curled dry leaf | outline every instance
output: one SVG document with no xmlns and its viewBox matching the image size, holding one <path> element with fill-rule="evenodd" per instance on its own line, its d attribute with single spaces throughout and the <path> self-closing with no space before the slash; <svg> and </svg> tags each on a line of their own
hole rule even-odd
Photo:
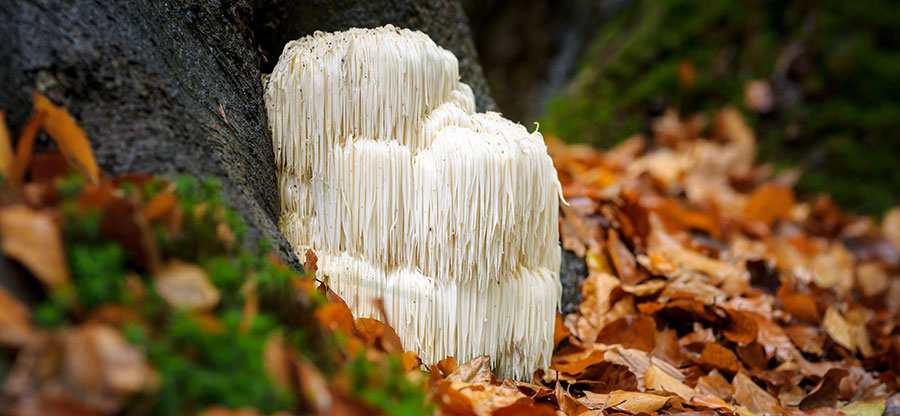
<svg viewBox="0 0 900 416">
<path fill-rule="evenodd" d="M 57 144 L 61 151 L 76 168 L 85 175 L 88 180 L 94 183 L 99 181 L 100 170 L 95 161 L 87 136 L 65 109 L 53 105 L 46 97 L 39 93 L 34 93 L 33 97 L 35 113 L 47 114 L 43 119 L 43 127 Z"/>
<path fill-rule="evenodd" d="M 10 294 L 0 285 L 0 345 L 9 346 L 21 346 L 29 340 L 32 336 L 33 328 L 31 322 L 30 313 L 27 307 Z"/>
<path fill-rule="evenodd" d="M 647 389 L 663 391 L 676 394 L 686 401 L 690 401 L 695 394 L 694 389 L 677 380 L 665 372 L 655 365 L 651 365 L 644 375 L 644 384 Z"/>
<path fill-rule="evenodd" d="M 490 368 L 490 356 L 483 355 L 475 358 L 460 366 L 452 373 L 447 376 L 447 380 L 451 381 L 468 383 L 469 384 L 490 384 L 493 378 Z"/>
<path fill-rule="evenodd" d="M 756 384 L 752 379 L 742 372 L 739 372 L 733 381 L 734 392 L 733 396 L 736 401 L 752 412 L 758 415 L 775 415 L 780 414 L 777 400 L 766 391 Z"/>
<path fill-rule="evenodd" d="M 19 262 L 24 266 L 43 284 L 50 289 L 57 289 L 69 283 L 69 274 L 60 231 L 52 213 L 34 210 L 22 205 L 13 205 L 0 208 L 0 242 L 3 253 Z"/>
<path fill-rule="evenodd" d="M 703 349 L 699 359 L 700 362 L 722 371 L 732 374 L 736 373 L 744 369 L 733 351 L 715 343 L 708 343 Z"/>
<path fill-rule="evenodd" d="M 607 394 L 598 394 L 591 392 L 585 392 L 585 397 L 578 400 L 590 409 L 596 409 L 615 408 L 633 413 L 649 413 L 654 412 L 662 408 L 668 402 L 668 397 L 650 393 L 630 392 L 618 390 Z"/>
<path fill-rule="evenodd" d="M 629 315 L 618 319 L 604 326 L 598 334 L 596 341 L 600 343 L 610 345 L 619 344 L 627 348 L 632 348 L 648 352 L 653 351 L 655 346 L 656 326 L 654 320 L 650 317 L 646 315 Z"/>
<path fill-rule="evenodd" d="M 170 306 L 195 311 L 210 311 L 219 303 L 220 295 L 218 291 L 209 280 L 206 271 L 199 266 L 178 261 L 171 261 L 157 272 L 153 277 L 159 294 Z"/>
<path fill-rule="evenodd" d="M 829 307 L 826 312 L 822 322 L 823 327 L 828 335 L 838 344 L 854 353 L 856 352 L 856 344 L 854 340 L 854 331 L 849 322 L 834 307 Z"/>
<path fill-rule="evenodd" d="M 6 121 L 6 116 L 4 111 L 0 111 L 0 175 L 4 178 L 9 179 L 13 163 L 13 156 L 11 138 Z"/>
</svg>

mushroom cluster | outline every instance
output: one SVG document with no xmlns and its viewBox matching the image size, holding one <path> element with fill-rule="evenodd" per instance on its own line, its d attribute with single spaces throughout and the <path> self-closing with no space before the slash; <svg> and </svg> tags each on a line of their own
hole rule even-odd
<svg viewBox="0 0 900 416">
<path fill-rule="evenodd" d="M 462 362 L 484 354 L 491 356 L 493 369 L 501 377 L 527 378 L 535 369 L 549 366 L 560 291 L 559 272 L 558 211 L 560 184 L 540 132 L 531 132 L 496 113 L 476 113 L 471 89 L 459 80 L 458 60 L 423 33 L 387 26 L 374 29 L 355 29 L 334 33 L 317 33 L 287 44 L 266 85 L 266 105 L 273 138 L 281 201 L 280 228 L 301 259 L 308 248 L 317 254 L 317 275 L 345 300 L 356 317 L 384 318 L 374 299 L 382 299 L 387 322 L 396 330 L 405 348 L 416 351 L 427 364 L 452 355 Z"/>
</svg>

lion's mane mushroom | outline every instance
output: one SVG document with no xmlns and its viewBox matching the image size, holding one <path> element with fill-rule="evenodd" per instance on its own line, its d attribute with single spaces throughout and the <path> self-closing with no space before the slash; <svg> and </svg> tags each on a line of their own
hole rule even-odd
<svg viewBox="0 0 900 416">
<path fill-rule="evenodd" d="M 472 90 L 459 80 L 457 59 L 422 33 L 387 26 L 374 29 L 356 29 L 335 33 L 318 33 L 287 44 L 266 86 L 266 105 L 273 138 L 281 197 L 280 228 L 301 257 L 309 247 L 317 254 L 317 274 L 344 299 L 357 317 L 382 317 L 373 299 L 382 299 L 389 324 L 397 331 L 405 348 L 416 350 L 427 364 L 452 355 L 462 362 L 487 353 L 498 375 L 522 378 L 549 364 L 560 289 L 558 275 L 560 256 L 557 227 L 559 183 L 541 135 L 493 113 L 475 113 Z"/>
</svg>

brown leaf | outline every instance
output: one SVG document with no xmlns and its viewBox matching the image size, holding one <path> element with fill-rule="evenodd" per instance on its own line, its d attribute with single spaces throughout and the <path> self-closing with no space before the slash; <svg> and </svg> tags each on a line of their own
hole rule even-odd
<svg viewBox="0 0 900 416">
<path fill-rule="evenodd" d="M 13 155 L 11 138 L 6 121 L 6 116 L 4 111 L 0 111 L 0 174 L 4 178 L 9 179 L 13 163 Z"/>
<path fill-rule="evenodd" d="M 0 208 L 0 248 L 6 255 L 22 264 L 43 284 L 50 289 L 57 289 L 69 283 L 69 275 L 65 253 L 60 232 L 53 215 L 45 211 L 39 211 L 33 210 L 23 205 L 15 205 Z"/>
<path fill-rule="evenodd" d="M 637 263 L 631 252 L 620 239 L 618 233 L 613 230 L 609 230 L 606 245 L 607 251 L 618 275 L 623 283 L 631 285 L 637 284 L 649 277 L 646 273 L 642 273 L 637 267 Z"/>
<path fill-rule="evenodd" d="M 33 97 L 35 112 L 47 114 L 42 123 L 47 133 L 55 140 L 61 151 L 77 169 L 82 172 L 90 182 L 95 183 L 99 181 L 100 172 L 93 155 L 87 136 L 65 109 L 53 105 L 46 97 L 39 93 L 33 93 Z"/>
<path fill-rule="evenodd" d="M 498 408 L 493 411 L 492 415 L 497 416 L 535 415 L 536 416 L 555 416 L 557 413 L 553 408 L 545 404 L 536 403 L 532 398 L 521 398 L 512 404 Z"/>
<path fill-rule="evenodd" d="M 767 184 L 756 189 L 750 197 L 743 211 L 743 220 L 749 222 L 759 222 L 767 225 L 771 225 L 775 221 L 786 217 L 790 211 L 794 204 L 794 198 L 791 190 L 781 186 L 771 184 Z"/>
<path fill-rule="evenodd" d="M 205 270 L 197 265 L 177 261 L 171 261 L 154 275 L 154 280 L 158 293 L 170 306 L 195 311 L 210 311 L 219 303 L 220 295 L 218 291 L 209 280 Z"/>
<path fill-rule="evenodd" d="M 647 413 L 654 412 L 662 408 L 668 402 L 668 397 L 649 393 L 629 392 L 619 390 L 606 394 L 598 394 L 591 392 L 585 392 L 585 397 L 579 400 L 589 408 L 596 409 L 611 407 L 626 411 L 633 413 L 638 413 L 643 412 Z"/>
<path fill-rule="evenodd" d="M 117 242 L 130 254 L 132 259 L 137 266 L 153 273 L 159 268 L 161 261 L 161 255 L 153 233 L 137 204 L 133 201 L 121 198 L 114 198 L 106 204 L 100 226 L 101 233 L 107 238 Z"/>
<path fill-rule="evenodd" d="M 554 340 L 553 345 L 555 349 L 564 339 L 568 338 L 570 334 L 570 330 L 563 322 L 561 314 L 558 311 L 556 314 L 556 321 L 554 331 Z"/>
<path fill-rule="evenodd" d="M 347 334 L 352 334 L 354 330 L 354 320 L 351 312 L 345 303 L 329 303 L 324 305 L 316 310 L 316 316 L 320 324 L 327 329 L 332 331 L 339 330 Z"/>
<path fill-rule="evenodd" d="M 19 137 L 16 148 L 15 158 L 11 167 L 9 177 L 10 186 L 14 189 L 21 189 L 24 182 L 26 172 L 32 156 L 34 144 L 39 128 L 45 116 L 43 112 L 37 112 L 25 125 Z"/>
<path fill-rule="evenodd" d="M 455 357 L 450 356 L 441 360 L 437 363 L 437 367 L 443 377 L 446 377 L 452 373 L 456 371 L 459 366 Z"/>
<path fill-rule="evenodd" d="M 733 381 L 734 393 L 733 395 L 735 400 L 752 412 L 759 415 L 771 415 L 780 414 L 777 400 L 773 397 L 765 390 L 760 387 L 749 377 L 742 372 L 739 372 Z"/>
<path fill-rule="evenodd" d="M 656 326 L 654 320 L 648 316 L 644 315 L 629 315 L 614 321 L 604 326 L 598 334 L 596 342 L 609 345 L 618 344 L 622 345 L 627 348 L 633 348 L 648 352 L 653 351 L 655 346 Z"/>
<path fill-rule="evenodd" d="M 695 393 L 694 389 L 686 385 L 680 381 L 672 377 L 653 364 L 644 374 L 644 384 L 647 389 L 658 390 L 673 393 L 677 395 L 686 401 L 690 401 Z"/>
<path fill-rule="evenodd" d="M 659 358 L 663 359 L 676 366 L 680 366 L 685 356 L 682 354 L 677 336 L 677 332 L 674 329 L 668 328 L 664 330 L 656 332 L 655 345 L 652 355 Z"/>
<path fill-rule="evenodd" d="M 475 358 L 460 366 L 452 373 L 447 376 L 447 380 L 467 383 L 472 384 L 490 384 L 493 376 L 490 370 L 490 356 L 483 355 Z"/>
<path fill-rule="evenodd" d="M 305 253 L 303 265 L 303 270 L 310 272 L 315 272 L 317 269 L 317 257 L 315 253 L 312 249 L 306 249 Z"/>
<path fill-rule="evenodd" d="M 799 407 L 803 410 L 811 410 L 822 407 L 832 407 L 837 403 L 838 397 L 838 385 L 843 378 L 849 375 L 848 371 L 841 369 L 834 368 L 829 370 L 816 388 L 800 402 Z"/>
<path fill-rule="evenodd" d="M 354 321 L 355 328 L 367 345 L 377 347 L 390 354 L 399 354 L 403 352 L 403 348 L 400 339 L 391 327 L 384 323 L 378 320 L 369 318 L 359 318 Z"/>
<path fill-rule="evenodd" d="M 730 321 L 728 327 L 722 332 L 725 338 L 739 345 L 748 345 L 756 340 L 758 330 L 755 319 L 743 312 L 738 310 L 728 310 Z"/>
<path fill-rule="evenodd" d="M 823 354 L 822 346 L 825 340 L 825 335 L 821 333 L 817 327 L 806 325 L 796 325 L 785 328 L 785 331 L 797 347 L 802 351 L 809 354 L 819 355 Z"/>
<path fill-rule="evenodd" d="M 595 364 L 593 364 L 586 368 L 578 375 L 577 379 L 579 383 L 583 383 L 589 386 L 588 390 L 598 393 L 608 393 L 617 390 L 635 391 L 638 387 L 637 378 L 635 374 L 631 372 L 627 366 L 606 361 Z"/>
<path fill-rule="evenodd" d="M 417 355 L 414 351 L 405 351 L 400 355 L 402 367 L 404 372 L 412 371 L 421 367 L 423 363 L 421 359 Z"/>
<path fill-rule="evenodd" d="M 826 312 L 822 322 L 823 327 L 827 334 L 838 344 L 847 349 L 852 353 L 856 353 L 856 344 L 854 340 L 854 331 L 850 323 L 833 307 L 829 307 Z"/>
<path fill-rule="evenodd" d="M 743 368 L 734 352 L 716 343 L 708 343 L 704 348 L 699 359 L 701 363 L 729 373 L 736 373 L 743 369 Z"/>
<path fill-rule="evenodd" d="M 725 401 L 731 401 L 732 399 L 733 389 L 731 383 L 722 376 L 716 369 L 706 375 L 699 377 L 696 387 L 697 391 L 715 396 Z"/>
<path fill-rule="evenodd" d="M 143 210 L 143 216 L 146 222 L 152 223 L 169 214 L 177 205 L 177 199 L 174 193 L 166 192 L 154 196 L 145 206 Z"/>
<path fill-rule="evenodd" d="M 11 346 L 23 346 L 32 336 L 33 330 L 30 312 L 27 307 L 6 291 L 4 287 L 0 285 L 0 345 Z"/>
</svg>

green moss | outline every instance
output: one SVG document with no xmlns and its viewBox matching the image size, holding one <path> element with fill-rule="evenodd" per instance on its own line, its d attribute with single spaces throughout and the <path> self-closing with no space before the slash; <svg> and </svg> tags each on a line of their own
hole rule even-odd
<svg viewBox="0 0 900 416">
<path fill-rule="evenodd" d="M 847 2 L 839 0 L 811 1 L 748 0 L 732 2 L 712 2 L 697 0 L 642 0 L 622 7 L 606 22 L 582 60 L 577 73 L 567 89 L 549 102 L 541 124 L 542 128 L 565 139 L 608 147 L 643 129 L 648 119 L 647 111 L 661 102 L 679 108 L 684 114 L 714 110 L 726 105 L 743 107 L 743 87 L 751 79 L 773 79 L 779 60 L 784 61 L 794 50 L 799 53 L 775 91 L 786 94 L 797 94 L 798 100 L 786 100 L 774 114 L 748 117 L 758 133 L 761 159 L 774 162 L 779 166 L 798 166 L 806 170 L 799 187 L 805 192 L 828 192 L 844 205 L 865 213 L 877 213 L 900 202 L 900 166 L 895 159 L 900 153 L 900 142 L 894 137 L 900 129 L 900 39 L 895 32 L 900 23 L 900 8 L 885 0 Z M 692 85 L 678 84 L 678 62 L 691 61 L 698 72 Z M 800 126 L 799 135 L 788 135 L 793 126 Z"/>
</svg>

